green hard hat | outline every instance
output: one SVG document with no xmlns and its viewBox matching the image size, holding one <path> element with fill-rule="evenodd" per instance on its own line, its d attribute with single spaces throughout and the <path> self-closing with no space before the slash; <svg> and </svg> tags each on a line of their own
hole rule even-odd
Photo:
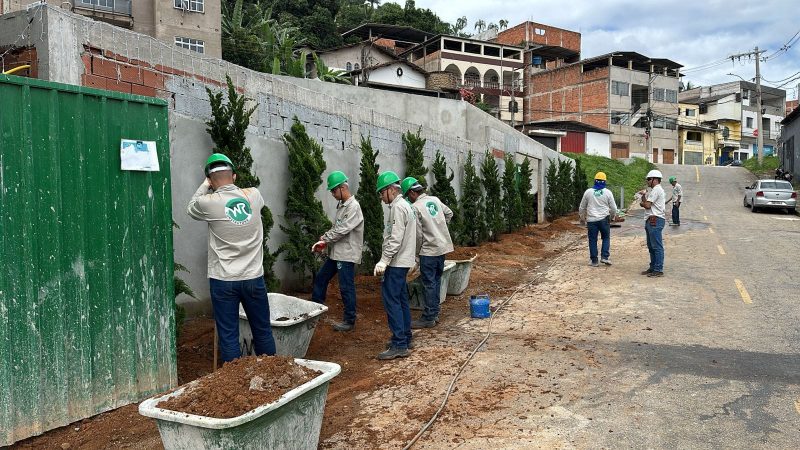
<svg viewBox="0 0 800 450">
<path fill-rule="evenodd" d="M 417 179 L 413 177 L 407 177 L 401 181 L 401 190 L 403 195 L 407 195 L 406 194 L 414 185 L 418 185 L 419 183 Z"/>
<path fill-rule="evenodd" d="M 226 155 L 219 153 L 213 153 L 207 160 L 205 166 L 205 175 L 208 176 L 210 175 L 210 169 L 213 164 L 218 163 L 223 163 L 228 165 L 231 169 L 231 170 L 235 171 L 235 168 L 232 162 Z"/>
<path fill-rule="evenodd" d="M 333 171 L 327 178 L 327 190 L 330 191 L 336 188 L 342 184 L 348 181 L 348 177 L 344 173 L 340 171 Z"/>
<path fill-rule="evenodd" d="M 380 192 L 387 187 L 400 181 L 400 179 L 396 173 L 392 171 L 385 171 L 378 176 L 376 187 L 376 191 Z"/>
<path fill-rule="evenodd" d="M 671 183 L 675 181 L 676 181 L 676 176 L 672 176 L 670 177 L 669 177 L 668 181 Z"/>
</svg>

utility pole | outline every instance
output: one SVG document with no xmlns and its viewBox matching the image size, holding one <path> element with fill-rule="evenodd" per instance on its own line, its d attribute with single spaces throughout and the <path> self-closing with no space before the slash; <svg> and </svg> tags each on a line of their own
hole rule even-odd
<svg viewBox="0 0 800 450">
<path fill-rule="evenodd" d="M 763 164 L 763 129 L 762 94 L 760 70 L 760 65 L 761 53 L 767 52 L 764 50 L 760 50 L 756 45 L 754 51 L 733 55 L 729 57 L 732 60 L 743 57 L 755 57 L 755 68 L 756 74 L 755 79 L 756 83 L 757 109 L 757 123 L 756 128 L 758 132 L 757 139 L 757 156 L 759 165 Z"/>
</svg>

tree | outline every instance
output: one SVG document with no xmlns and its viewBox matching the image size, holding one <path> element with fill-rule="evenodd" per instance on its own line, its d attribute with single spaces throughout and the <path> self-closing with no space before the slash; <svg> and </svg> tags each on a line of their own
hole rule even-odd
<svg viewBox="0 0 800 450">
<path fill-rule="evenodd" d="M 483 186 L 486 194 L 485 201 L 485 219 L 486 229 L 490 240 L 494 241 L 498 240 L 504 228 L 503 209 L 501 194 L 501 185 L 498 165 L 491 153 L 487 151 L 483 162 L 481 166 L 481 174 L 483 181 Z"/>
<path fill-rule="evenodd" d="M 478 33 L 482 33 L 486 28 L 486 22 L 482 19 L 480 19 L 476 21 L 474 25 L 474 29 L 477 30 Z"/>
<path fill-rule="evenodd" d="M 519 190 L 519 179 L 518 168 L 512 155 L 508 154 L 505 158 L 505 166 L 502 180 L 503 188 L 503 212 L 507 232 L 511 232 L 518 229 L 522 226 L 522 208 Z"/>
<path fill-rule="evenodd" d="M 574 203 L 574 194 L 573 182 L 574 178 L 572 165 L 568 159 L 559 160 L 558 179 L 557 185 L 560 192 L 559 196 L 560 202 L 560 206 L 559 215 L 564 215 L 578 208 L 578 204 Z"/>
<path fill-rule="evenodd" d="M 360 147 L 361 151 L 360 174 L 359 188 L 356 197 L 361 207 L 364 218 L 364 248 L 361 267 L 369 271 L 379 261 L 382 252 L 383 230 L 383 211 L 380 197 L 375 190 L 379 169 L 377 159 L 379 152 L 373 149 L 370 136 L 365 139 L 362 135 Z"/>
<path fill-rule="evenodd" d="M 532 192 L 532 176 L 533 172 L 528 158 L 525 158 L 520 165 L 519 174 L 520 181 L 519 188 L 521 207 L 522 222 L 526 225 L 535 223 L 536 210 L 536 206 L 534 202 L 534 195 Z"/>
<path fill-rule="evenodd" d="M 305 279 L 306 274 L 315 274 L 319 268 L 319 261 L 309 250 L 319 237 L 329 229 L 331 224 L 324 212 L 321 201 L 314 196 L 322 182 L 322 174 L 326 168 L 322 146 L 309 137 L 302 123 L 295 117 L 290 132 L 284 135 L 284 140 L 287 146 L 289 163 L 289 182 L 285 216 L 287 225 L 279 227 L 287 236 L 287 241 L 279 247 L 278 253 L 283 254 L 295 272 Z"/>
<path fill-rule="evenodd" d="M 448 225 L 451 238 L 454 243 L 459 242 L 462 226 L 462 220 L 456 194 L 452 182 L 454 178 L 454 174 L 451 169 L 449 177 L 447 174 L 447 165 L 445 159 L 437 148 L 434 161 L 431 167 L 431 171 L 434 178 L 434 182 L 430 189 L 430 193 L 438 198 L 453 211 L 453 217 Z"/>
<path fill-rule="evenodd" d="M 555 161 L 551 161 L 546 172 L 546 180 L 548 189 L 545 206 L 545 210 L 548 220 L 554 219 L 559 213 L 560 206 L 558 198 L 559 192 L 557 184 L 558 180 L 558 167 Z"/>
<path fill-rule="evenodd" d="M 461 37 L 469 37 L 470 35 L 464 31 L 468 23 L 466 16 L 462 16 L 456 20 L 456 24 L 451 27 L 450 34 Z"/>
<path fill-rule="evenodd" d="M 224 92 L 213 93 L 210 89 L 206 88 L 212 110 L 212 117 L 207 123 L 207 130 L 214 144 L 213 152 L 224 154 L 230 158 L 236 169 L 236 185 L 241 188 L 257 187 L 261 184 L 259 179 L 252 171 L 253 160 L 250 148 L 245 146 L 245 133 L 252 115 L 256 111 L 256 106 L 247 109 L 245 105 L 250 99 L 237 93 L 230 77 L 226 75 L 227 89 L 227 103 L 224 102 Z M 270 209 L 266 205 L 261 209 L 263 236 L 263 266 L 265 283 L 269 291 L 276 291 L 280 285 L 273 268 L 276 258 L 276 254 L 271 252 L 268 246 L 269 236 L 274 223 Z"/>
<path fill-rule="evenodd" d="M 494 30 L 495 32 L 499 31 L 499 29 L 498 25 L 492 22 L 487 25 L 487 30 Z"/>
<path fill-rule="evenodd" d="M 317 78 L 323 81 L 341 84 L 351 84 L 350 80 L 346 76 L 346 71 L 340 70 L 330 69 L 314 52 L 313 57 L 315 64 Z"/>
<path fill-rule="evenodd" d="M 406 177 L 413 177 L 417 179 L 422 186 L 427 186 L 427 182 L 426 177 L 428 170 L 425 166 L 424 159 L 424 147 L 427 140 L 421 137 L 421 126 L 415 134 L 409 131 L 402 135 L 402 139 L 405 150 L 406 167 L 405 174 Z"/>
<path fill-rule="evenodd" d="M 587 180 L 586 175 L 581 166 L 580 156 L 574 159 L 575 163 L 572 184 L 573 188 L 573 196 L 572 201 L 573 205 L 578 206 L 582 199 L 584 193 L 587 188 Z"/>
<path fill-rule="evenodd" d="M 461 236 L 460 243 L 469 246 L 477 246 L 482 240 L 485 235 L 483 214 L 484 198 L 481 186 L 481 181 L 477 174 L 474 164 L 472 151 L 470 149 L 464 167 L 464 175 L 462 187 L 461 210 L 463 212 L 464 224 L 463 230 Z"/>
<path fill-rule="evenodd" d="M 509 21 L 501 18 L 498 22 L 500 31 L 501 30 L 503 30 L 507 29 Z"/>
</svg>

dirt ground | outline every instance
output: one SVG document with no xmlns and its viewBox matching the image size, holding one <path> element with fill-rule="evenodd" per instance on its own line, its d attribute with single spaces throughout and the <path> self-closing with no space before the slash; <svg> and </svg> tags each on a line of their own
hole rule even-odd
<svg viewBox="0 0 800 450">
<path fill-rule="evenodd" d="M 390 423 L 384 427 L 364 426 L 354 418 L 373 408 L 396 410 L 404 419 L 424 423 L 438 407 L 439 395 L 462 361 L 464 355 L 478 342 L 474 334 L 464 333 L 465 323 L 469 323 L 469 295 L 488 294 L 494 305 L 512 293 L 519 284 L 534 278 L 537 265 L 559 253 L 559 244 L 576 238 L 580 229 L 570 222 L 575 218 L 564 218 L 549 224 L 531 226 L 514 233 L 503 235 L 498 242 L 487 242 L 477 247 L 457 249 L 448 259 L 467 259 L 477 254 L 468 289 L 460 296 L 449 296 L 442 306 L 441 323 L 434 329 L 415 332 L 414 362 L 399 370 L 392 370 L 392 362 L 381 362 L 374 358 L 384 347 L 390 336 L 380 296 L 380 283 L 377 277 L 359 275 L 356 280 L 358 317 L 355 330 L 347 333 L 335 332 L 330 325 L 342 317 L 342 304 L 335 281 L 328 289 L 327 305 L 330 309 L 317 328 L 307 354 L 308 359 L 336 362 L 342 366 L 342 373 L 331 381 L 320 439 L 320 448 L 346 448 L 351 441 L 401 444 L 412 437 L 407 428 L 392 435 Z M 137 405 L 130 405 L 49 432 L 16 444 L 19 448 L 62 448 L 105 449 L 116 448 L 161 449 L 161 442 L 154 422 L 137 414 Z M 178 377 L 180 385 L 212 372 L 213 364 L 213 319 L 195 318 L 186 321 L 178 345 Z M 404 401 L 404 391 L 420 389 L 432 375 L 438 380 L 435 386 L 431 385 L 431 400 L 423 407 L 410 408 Z M 460 419 L 455 411 L 441 419 L 452 422 Z M 486 393 L 477 392 L 469 394 L 476 399 L 484 397 Z M 381 401 L 373 405 L 369 404 L 377 394 Z M 502 395 L 514 395 L 513 388 Z M 307 299 L 309 294 L 295 294 Z M 491 404 L 484 403 L 482 407 L 491 408 Z M 412 310 L 412 317 L 420 313 Z"/>
</svg>

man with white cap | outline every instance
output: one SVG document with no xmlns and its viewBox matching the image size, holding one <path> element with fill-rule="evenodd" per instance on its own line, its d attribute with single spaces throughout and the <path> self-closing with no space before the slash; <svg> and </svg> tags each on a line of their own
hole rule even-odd
<svg viewBox="0 0 800 450">
<path fill-rule="evenodd" d="M 638 193 L 641 197 L 640 205 L 645 209 L 645 216 L 646 220 L 645 227 L 648 248 L 650 256 L 650 264 L 648 269 L 641 273 L 650 277 L 663 277 L 663 267 L 665 254 L 662 237 L 662 231 L 666 224 L 665 209 L 665 194 L 663 189 L 660 184 L 663 178 L 662 173 L 658 170 L 652 170 L 647 173 L 646 180 L 649 189 L 644 189 Z"/>
</svg>

